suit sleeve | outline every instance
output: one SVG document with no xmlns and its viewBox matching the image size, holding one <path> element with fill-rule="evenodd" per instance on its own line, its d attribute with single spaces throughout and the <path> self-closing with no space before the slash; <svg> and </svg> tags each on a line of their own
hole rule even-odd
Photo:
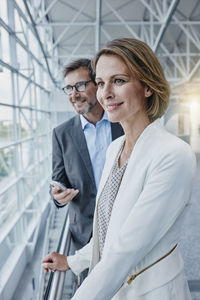
<svg viewBox="0 0 200 300">
<path fill-rule="evenodd" d="M 110 246 L 107 252 L 85 280 L 72 299 L 73 300 L 110 300 L 116 293 L 132 270 L 153 248 L 168 231 L 182 212 L 190 197 L 191 190 L 195 169 L 195 159 L 193 153 L 189 150 L 184 148 L 179 151 L 162 155 L 153 162 L 144 187 L 136 203 L 132 208 L 116 239 Z"/>
<path fill-rule="evenodd" d="M 56 132 L 55 128 L 53 131 L 52 138 L 52 179 L 56 181 L 60 182 L 64 184 L 69 188 L 71 187 L 67 176 L 64 164 L 63 154 L 62 149 L 61 142 L 60 142 L 56 133 Z M 50 194 L 54 202 L 54 204 L 58 207 L 63 207 L 66 205 L 61 205 L 56 202 L 51 193 L 51 185 L 50 187 Z"/>
</svg>

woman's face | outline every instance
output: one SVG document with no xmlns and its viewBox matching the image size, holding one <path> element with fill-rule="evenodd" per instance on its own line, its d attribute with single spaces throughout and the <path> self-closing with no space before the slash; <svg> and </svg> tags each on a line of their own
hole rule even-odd
<svg viewBox="0 0 200 300">
<path fill-rule="evenodd" d="M 112 122 L 119 122 L 123 124 L 125 122 L 132 122 L 135 120 L 140 119 L 141 115 L 147 117 L 146 108 L 146 97 L 149 97 L 152 93 L 148 87 L 143 86 L 139 80 L 131 74 L 128 68 L 121 58 L 115 55 L 107 55 L 103 54 L 99 59 L 96 66 L 96 80 L 98 88 L 97 91 L 97 98 L 100 103 L 108 115 L 109 120 Z"/>
</svg>

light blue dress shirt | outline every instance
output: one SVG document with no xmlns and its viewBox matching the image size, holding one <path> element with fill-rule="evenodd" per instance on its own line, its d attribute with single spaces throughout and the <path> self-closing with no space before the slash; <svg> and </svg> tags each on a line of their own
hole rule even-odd
<svg viewBox="0 0 200 300">
<path fill-rule="evenodd" d="M 101 176 L 105 162 L 106 156 L 106 151 L 108 147 L 112 141 L 111 125 L 109 121 L 106 113 L 104 111 L 104 114 L 101 120 L 96 123 L 96 125 L 94 125 L 90 123 L 81 115 L 80 116 L 81 123 L 83 131 L 85 136 L 88 149 L 92 165 L 94 177 L 95 178 L 96 188 L 98 189 L 99 184 Z"/>
</svg>

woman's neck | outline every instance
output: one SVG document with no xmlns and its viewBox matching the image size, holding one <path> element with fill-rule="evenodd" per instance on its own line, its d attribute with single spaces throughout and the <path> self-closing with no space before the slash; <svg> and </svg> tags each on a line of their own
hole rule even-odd
<svg viewBox="0 0 200 300">
<path fill-rule="evenodd" d="M 144 117 L 146 118 L 142 118 L 140 121 L 136 122 L 127 123 L 123 124 L 124 123 L 121 124 L 125 133 L 125 140 L 123 148 L 121 154 L 119 158 L 119 166 L 121 166 L 128 160 L 137 141 L 139 137 L 144 130 L 150 123 L 148 117 Z"/>
</svg>

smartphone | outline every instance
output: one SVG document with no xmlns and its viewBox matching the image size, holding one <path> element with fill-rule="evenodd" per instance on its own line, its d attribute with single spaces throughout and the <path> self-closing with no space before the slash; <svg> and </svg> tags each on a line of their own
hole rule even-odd
<svg viewBox="0 0 200 300">
<path fill-rule="evenodd" d="M 49 181 L 50 185 L 55 185 L 59 186 L 62 190 L 66 190 L 67 188 L 64 184 L 54 180 L 51 180 Z"/>
</svg>

